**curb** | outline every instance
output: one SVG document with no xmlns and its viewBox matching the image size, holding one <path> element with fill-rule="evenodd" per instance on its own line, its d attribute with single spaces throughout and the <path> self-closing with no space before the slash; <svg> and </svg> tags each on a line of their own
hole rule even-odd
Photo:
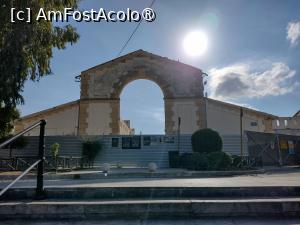
<svg viewBox="0 0 300 225">
<path fill-rule="evenodd" d="M 48 172 L 44 174 L 44 180 L 69 179 L 97 179 L 128 178 L 193 178 L 226 177 L 244 175 L 249 175 L 262 174 L 266 173 L 266 169 L 258 169 L 256 170 L 234 171 L 194 171 L 172 172 L 128 172 L 118 173 L 108 172 L 108 176 L 104 176 L 103 172 L 101 171 L 98 172 L 96 171 L 89 173 L 80 173 L 76 171 L 65 174 L 56 173 L 52 172 Z M 12 180 L 16 179 L 19 175 L 0 175 L 0 180 L 4 181 L 7 180 Z M 23 179 L 36 179 L 36 174 L 29 174 L 25 175 Z"/>
<path fill-rule="evenodd" d="M 28 202 L 0 203 L 0 218 L 5 219 L 67 219 L 82 218 L 84 219 L 95 218 L 181 218 L 214 217 L 235 217 L 244 216 L 253 217 L 264 216 L 299 217 L 300 209 L 300 199 L 255 199 L 247 200 L 244 199 L 240 200 L 146 200 L 134 201 L 130 200 L 122 201 L 105 201 L 65 202 L 50 201 L 44 202 Z"/>
<path fill-rule="evenodd" d="M 45 179 L 49 180 L 56 179 L 111 179 L 115 178 L 119 179 L 124 178 L 198 178 L 221 177 L 225 177 L 243 175 L 247 175 L 262 174 L 266 172 L 263 168 L 259 170 L 237 171 L 188 171 L 172 173 L 151 172 L 147 172 L 125 173 L 127 172 L 121 173 L 110 173 L 109 171 L 106 177 L 101 171 L 92 173 L 82 173 L 60 174 L 54 174 L 48 173 L 50 174 L 45 175 Z"/>
</svg>

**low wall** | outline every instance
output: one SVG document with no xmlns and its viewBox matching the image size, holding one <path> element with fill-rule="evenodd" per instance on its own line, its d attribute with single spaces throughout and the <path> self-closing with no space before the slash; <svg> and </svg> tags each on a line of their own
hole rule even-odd
<svg viewBox="0 0 300 225">
<path fill-rule="evenodd" d="M 178 151 L 178 148 L 181 153 L 188 152 L 192 152 L 191 141 L 191 135 L 181 135 L 178 144 L 178 139 L 176 135 L 172 136 L 160 135 L 154 135 L 116 136 L 107 135 L 103 136 L 91 136 L 82 138 L 77 136 L 49 136 L 45 137 L 46 155 L 50 155 L 50 146 L 56 142 L 60 144 L 60 156 L 81 156 L 82 143 L 84 139 L 101 139 L 104 146 L 103 151 L 96 157 L 95 164 L 98 165 L 107 162 L 113 164 L 119 163 L 126 166 L 147 166 L 149 162 L 156 162 L 159 167 L 169 167 L 168 158 L 168 151 Z M 240 136 L 223 136 L 223 150 L 231 154 L 240 154 Z M 38 143 L 38 137 L 33 136 L 28 137 L 28 144 L 25 149 L 19 150 L 13 150 L 12 155 L 15 156 L 28 156 L 37 155 Z M 244 138 L 244 155 L 248 154 L 247 145 L 247 140 Z M 8 156 L 8 151 L 0 151 L 0 157 Z M 129 137 L 134 137 L 133 140 Z"/>
</svg>

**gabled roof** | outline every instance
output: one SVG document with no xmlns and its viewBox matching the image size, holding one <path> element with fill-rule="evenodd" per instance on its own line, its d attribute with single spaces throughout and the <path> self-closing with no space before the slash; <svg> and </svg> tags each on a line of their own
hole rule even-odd
<svg viewBox="0 0 300 225">
<path fill-rule="evenodd" d="M 180 65 L 189 69 L 194 70 L 200 73 L 202 73 L 202 70 L 193 66 L 174 60 L 151 53 L 141 49 L 136 51 L 135 51 L 122 56 L 116 58 L 112 60 L 105 62 L 93 67 L 83 71 L 81 72 L 84 73 L 89 72 L 94 70 L 99 69 L 105 66 L 110 66 L 117 63 L 124 62 L 129 59 L 136 57 L 147 57 L 160 60 L 165 62 L 166 63 L 171 63 L 173 64 Z"/>
<path fill-rule="evenodd" d="M 300 118 L 300 110 L 299 110 L 292 116 L 294 117 L 298 117 L 299 116 Z"/>
<path fill-rule="evenodd" d="M 270 118 L 275 119 L 279 117 L 274 115 L 264 112 L 249 108 L 230 103 L 217 100 L 209 98 L 205 98 L 209 101 L 214 102 L 218 104 L 230 107 L 237 109 L 243 108 L 243 110 L 247 110 L 247 111 L 262 115 L 263 115 Z"/>
</svg>

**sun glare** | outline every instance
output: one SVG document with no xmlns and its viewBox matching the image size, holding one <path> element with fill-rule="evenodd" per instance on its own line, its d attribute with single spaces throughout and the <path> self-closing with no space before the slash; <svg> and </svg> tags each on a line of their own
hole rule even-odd
<svg viewBox="0 0 300 225">
<path fill-rule="evenodd" d="M 204 33 L 200 31 L 195 31 L 188 33 L 184 39 L 183 44 L 184 49 L 187 54 L 193 56 L 199 56 L 204 54 L 208 46 L 208 39 L 205 33 Z"/>
</svg>

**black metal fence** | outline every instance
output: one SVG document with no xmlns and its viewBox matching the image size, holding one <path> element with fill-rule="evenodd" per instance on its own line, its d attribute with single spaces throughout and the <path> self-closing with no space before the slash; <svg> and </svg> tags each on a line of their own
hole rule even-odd
<svg viewBox="0 0 300 225">
<path fill-rule="evenodd" d="M 250 157 L 260 157 L 262 161 L 263 166 L 274 166 L 295 165 L 300 165 L 300 136 L 286 135 L 285 134 L 267 133 L 254 132 L 246 131 L 246 133 L 248 140 L 248 151 Z"/>
</svg>

